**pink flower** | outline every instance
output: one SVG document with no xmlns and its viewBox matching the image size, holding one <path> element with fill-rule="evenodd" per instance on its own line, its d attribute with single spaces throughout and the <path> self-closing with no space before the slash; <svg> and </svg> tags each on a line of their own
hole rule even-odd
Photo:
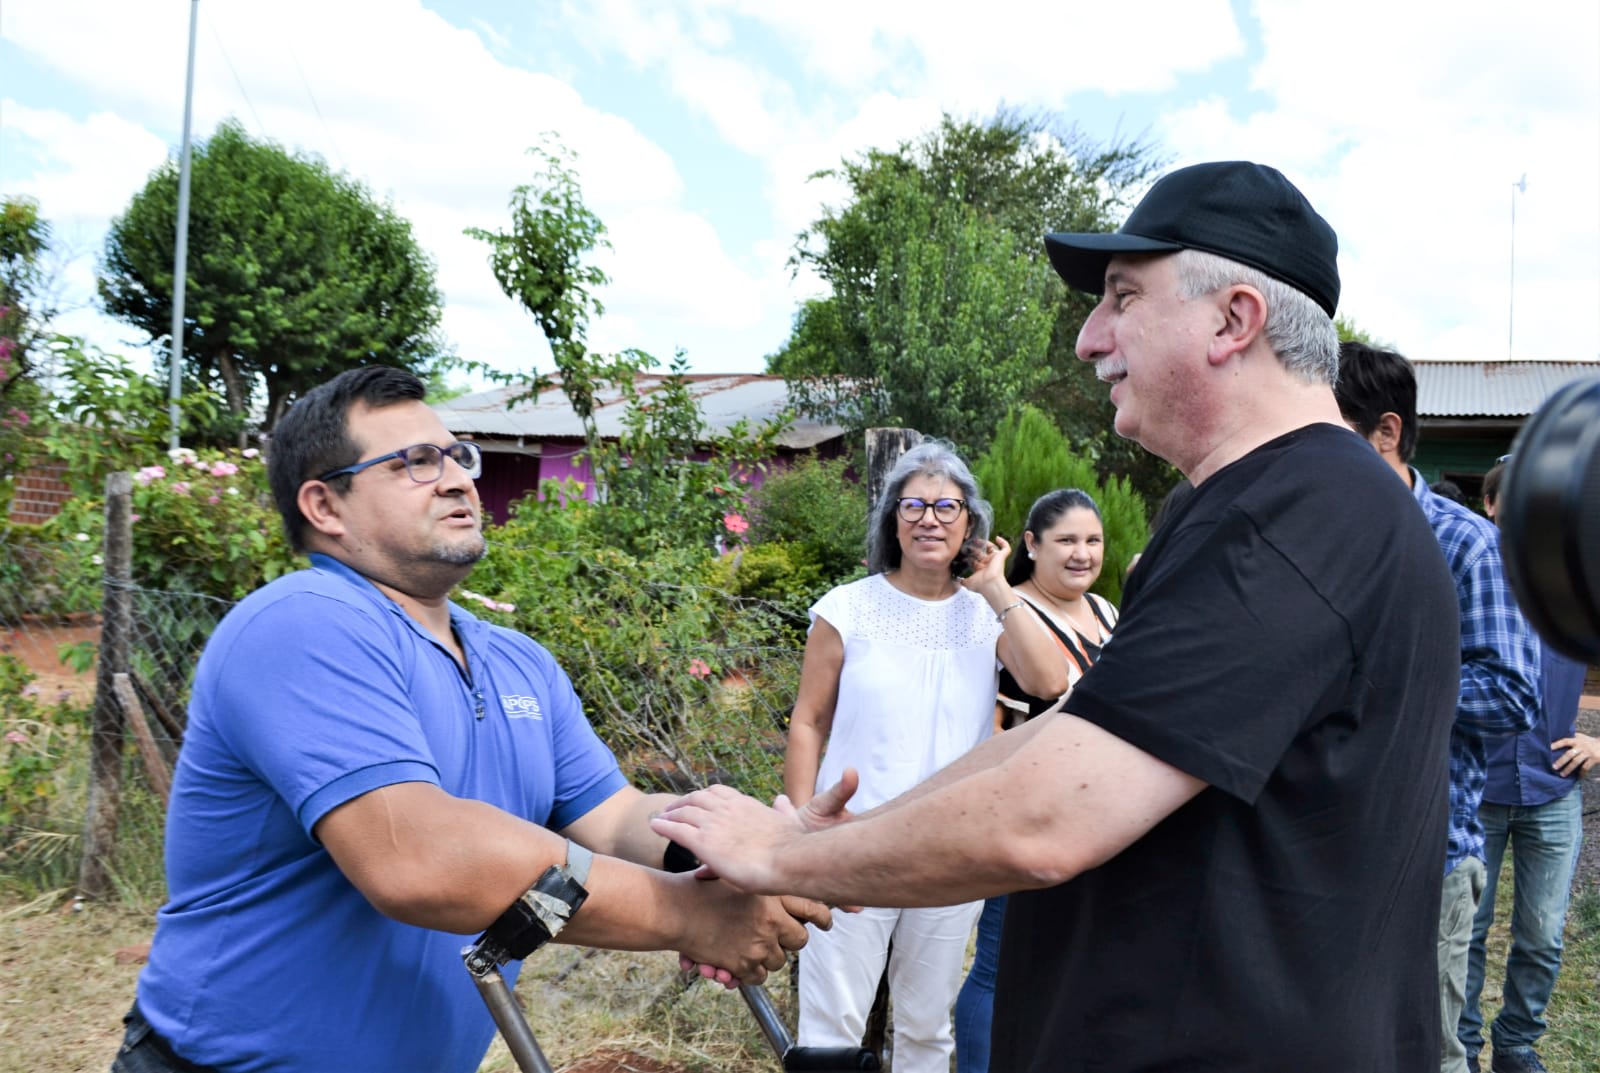
<svg viewBox="0 0 1600 1073">
<path fill-rule="evenodd" d="M 690 660 L 688 664 L 687 670 L 690 675 L 703 680 L 711 674 L 711 668 L 704 660 L 697 657 Z"/>
<path fill-rule="evenodd" d="M 217 505 L 220 501 L 220 497 L 217 495 L 212 495 L 207 498 L 207 503 L 210 505 Z"/>
<path fill-rule="evenodd" d="M 190 484 L 185 481 L 176 481 L 171 486 L 172 490 L 175 494 L 186 495 L 190 494 Z"/>
<path fill-rule="evenodd" d="M 743 534 L 749 527 L 749 523 L 739 514 L 731 511 L 723 516 L 723 523 L 730 532 L 736 535 Z"/>
<path fill-rule="evenodd" d="M 233 475 L 238 472 L 238 466 L 234 463 L 223 461 L 219 461 L 212 464 L 209 471 L 212 476 L 219 477 L 224 477 Z"/>
<path fill-rule="evenodd" d="M 147 485 L 156 480 L 164 478 L 166 474 L 165 468 L 159 465 L 142 467 L 135 476 L 135 480 L 142 485 Z"/>
<path fill-rule="evenodd" d="M 19 745 L 27 744 L 27 736 L 20 731 L 16 730 L 10 730 L 5 735 L 5 740 L 9 743 Z"/>
<path fill-rule="evenodd" d="M 28 698 L 40 696 L 43 691 L 37 682 L 30 682 L 21 689 L 21 696 Z"/>
<path fill-rule="evenodd" d="M 246 448 L 241 453 L 242 457 L 249 459 L 253 459 L 259 456 L 260 452 L 257 448 Z"/>
</svg>

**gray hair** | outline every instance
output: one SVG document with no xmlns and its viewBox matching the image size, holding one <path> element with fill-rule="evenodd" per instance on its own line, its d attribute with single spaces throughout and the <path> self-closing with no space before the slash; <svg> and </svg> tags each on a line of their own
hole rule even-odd
<svg viewBox="0 0 1600 1073">
<path fill-rule="evenodd" d="M 1182 296 L 1189 300 L 1240 283 L 1257 289 L 1266 300 L 1267 314 L 1264 333 L 1267 342 L 1286 369 L 1308 383 L 1326 383 L 1331 387 L 1337 382 L 1339 340 L 1332 319 L 1314 300 L 1294 287 L 1249 266 L 1206 251 L 1185 248 L 1173 255 Z"/>
<path fill-rule="evenodd" d="M 897 504 L 904 486 L 915 476 L 929 476 L 947 479 L 957 485 L 966 504 L 969 542 L 986 540 L 992 524 L 992 507 L 981 497 L 975 478 L 950 444 L 939 440 L 928 440 L 903 454 L 886 477 L 884 490 L 871 512 L 868 537 L 868 574 L 884 573 L 897 568 L 901 561 L 901 550 L 898 538 Z M 965 545 L 951 564 L 952 575 L 960 576 L 972 565 Z"/>
</svg>

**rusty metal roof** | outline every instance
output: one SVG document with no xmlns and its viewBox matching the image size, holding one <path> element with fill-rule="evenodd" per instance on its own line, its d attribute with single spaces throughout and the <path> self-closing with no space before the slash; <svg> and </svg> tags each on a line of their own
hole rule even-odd
<svg viewBox="0 0 1600 1073">
<path fill-rule="evenodd" d="M 531 441 L 584 439 L 584 430 L 563 389 L 557 384 L 508 408 L 507 401 L 525 392 L 525 387 L 500 387 L 434 404 L 432 408 L 453 434 L 526 439 Z M 707 424 L 716 431 L 726 431 L 742 418 L 757 426 L 781 413 L 788 405 L 788 394 L 782 376 L 758 374 L 689 374 L 685 378 Z M 776 440 L 780 446 L 795 450 L 805 450 L 844 434 L 841 426 L 799 418 Z M 625 410 L 624 397 L 618 389 L 609 387 L 597 396 L 595 415 L 599 431 L 604 439 L 616 439 L 622 431 L 621 419 Z M 660 386 L 665 374 L 639 374 L 634 383 L 636 393 L 644 397 Z"/>
<path fill-rule="evenodd" d="M 1418 385 L 1418 414 L 1423 417 L 1497 417 L 1524 418 L 1530 416 L 1553 392 L 1566 383 L 1584 377 L 1600 377 L 1600 360 L 1575 361 L 1418 361 L 1414 363 Z"/>
</svg>

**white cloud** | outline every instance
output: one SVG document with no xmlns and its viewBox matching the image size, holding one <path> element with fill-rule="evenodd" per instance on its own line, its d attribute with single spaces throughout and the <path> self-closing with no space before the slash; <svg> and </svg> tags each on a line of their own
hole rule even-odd
<svg viewBox="0 0 1600 1073">
<path fill-rule="evenodd" d="M 1341 239 L 1342 309 L 1414 358 L 1493 359 L 1507 356 L 1511 293 L 1511 183 L 1527 171 L 1530 188 L 1516 197 L 1516 357 L 1592 359 L 1600 355 L 1600 196 L 1600 6 L 1536 0 L 1516 7 L 1455 4 L 1445 19 L 1434 8 L 1364 1 L 1340 7 L 1264 0 L 1256 5 L 1265 52 L 1250 74 L 1262 105 L 1250 110 L 1213 97 L 1171 109 L 1160 122 L 1160 135 L 1181 162 L 1242 156 L 1278 165 L 1297 182 L 1335 227 Z"/>
<path fill-rule="evenodd" d="M 1474 1 L 1440 9 L 1366 0 L 1332 8 L 1305 0 L 1189 0 L 1138 8 L 996 1 L 979 11 L 964 3 L 839 0 L 777 6 L 764 0 L 595 0 L 540 14 L 438 0 L 440 15 L 417 0 L 284 0 L 276 4 L 201 4 L 193 131 L 202 138 L 232 114 L 256 136 L 319 155 L 393 201 L 438 264 L 448 331 L 462 354 L 513 368 L 547 352 L 529 317 L 495 286 L 482 245 L 460 235 L 463 226 L 505 227 L 511 187 L 532 180 L 536 163 L 524 150 L 552 129 L 576 152 L 586 202 L 611 228 L 606 318 L 590 330 L 597 347 L 641 346 L 664 358 L 683 344 L 700 370 L 751 369 L 784 339 L 796 300 L 817 292 L 817 280 L 786 265 L 795 234 L 846 195 L 839 183 L 809 177 L 871 147 L 890 147 L 934 127 L 942 112 L 986 116 L 1000 103 L 1081 117 L 1084 100 L 1109 100 L 1131 129 L 1151 129 L 1177 163 L 1244 156 L 1279 164 L 1340 230 L 1346 311 L 1416 357 L 1503 356 L 1509 288 L 1510 182 L 1526 170 L 1530 187 L 1517 201 L 1517 355 L 1594 357 L 1600 350 L 1600 74 L 1600 4 L 1536 0 L 1509 9 Z M 5 0 L 1 47 L 49 70 L 72 94 L 34 88 L 0 71 L 5 146 L 0 189 L 34 193 L 74 257 L 70 278 L 85 289 L 105 227 L 179 139 L 189 5 L 77 0 Z M 724 152 L 761 178 L 737 208 L 703 203 L 685 182 L 708 162 L 674 158 L 673 127 L 693 130 L 693 152 Z M 654 96 L 601 107 L 573 87 L 626 76 Z M 527 18 L 565 36 L 563 49 L 521 29 Z"/>
</svg>

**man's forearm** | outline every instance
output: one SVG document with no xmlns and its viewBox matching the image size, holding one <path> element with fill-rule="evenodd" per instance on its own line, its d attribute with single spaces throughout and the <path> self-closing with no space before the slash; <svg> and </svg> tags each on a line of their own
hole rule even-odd
<svg viewBox="0 0 1600 1073">
<path fill-rule="evenodd" d="M 791 891 L 837 905 L 920 906 L 950 904 L 1016 890 L 1054 885 L 1111 857 L 1205 787 L 1202 783 L 1074 716 L 1040 718 L 981 747 L 901 797 L 852 821 L 792 839 L 775 854 L 772 889 Z"/>
</svg>

